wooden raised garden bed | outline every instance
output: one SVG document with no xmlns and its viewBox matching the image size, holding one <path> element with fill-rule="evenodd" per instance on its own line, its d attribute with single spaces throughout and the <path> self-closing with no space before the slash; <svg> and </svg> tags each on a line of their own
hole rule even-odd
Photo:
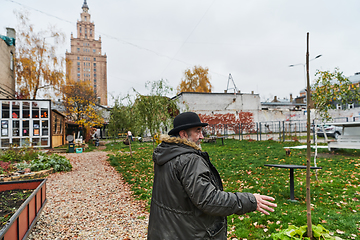
<svg viewBox="0 0 360 240">
<path fill-rule="evenodd" d="M 19 208 L 13 215 L 0 231 L 0 240 L 15 240 L 26 239 L 35 225 L 47 201 L 46 196 L 46 179 L 37 179 L 35 180 L 22 181 L 4 182 L 0 183 L 0 192 L 10 190 L 19 190 L 35 189 L 32 193 Z"/>
</svg>

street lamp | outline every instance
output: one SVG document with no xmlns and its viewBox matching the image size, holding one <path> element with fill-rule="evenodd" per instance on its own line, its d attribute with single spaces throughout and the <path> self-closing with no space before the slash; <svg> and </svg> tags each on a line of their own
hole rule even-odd
<svg viewBox="0 0 360 240">
<path fill-rule="evenodd" d="M 299 65 L 303 65 L 305 68 L 306 64 L 300 63 L 298 64 L 289 65 L 289 67 L 293 67 Z M 308 61 L 311 61 L 321 57 L 323 55 L 319 55 L 314 58 Z"/>
<path fill-rule="evenodd" d="M 306 83 L 306 63 L 297 63 L 299 64 L 293 64 L 288 66 L 290 67 L 294 67 L 295 66 L 302 65 L 304 68 L 304 78 Z M 317 55 L 316 57 L 310 60 L 309 61 L 309 62 L 316 59 L 321 57 L 323 55 Z"/>
</svg>

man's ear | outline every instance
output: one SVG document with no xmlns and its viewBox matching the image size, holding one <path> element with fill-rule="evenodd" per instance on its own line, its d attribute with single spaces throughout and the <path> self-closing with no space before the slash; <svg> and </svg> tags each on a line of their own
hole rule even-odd
<svg viewBox="0 0 360 240">
<path fill-rule="evenodd" d="M 187 138 L 188 137 L 186 131 L 185 130 L 181 130 L 180 132 L 179 130 L 179 134 L 180 138 Z"/>
</svg>

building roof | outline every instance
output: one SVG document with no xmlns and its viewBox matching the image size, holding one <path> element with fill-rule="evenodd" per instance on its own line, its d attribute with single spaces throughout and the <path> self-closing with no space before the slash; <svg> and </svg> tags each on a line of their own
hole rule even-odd
<svg viewBox="0 0 360 240">
<path fill-rule="evenodd" d="M 64 117 L 65 119 L 66 115 L 65 114 L 55 109 L 51 109 L 51 111 L 55 112 L 60 115 Z"/>
<path fill-rule="evenodd" d="M 5 43 L 9 46 L 15 46 L 15 38 L 13 38 L 6 36 L 0 35 L 0 38 L 5 41 Z"/>
<path fill-rule="evenodd" d="M 355 73 L 353 76 L 348 77 L 349 80 L 353 83 L 359 83 L 360 81 L 360 72 Z"/>
<path fill-rule="evenodd" d="M 261 102 L 261 105 L 264 106 L 306 106 L 306 104 L 304 103 L 287 102 L 286 102 Z"/>
<path fill-rule="evenodd" d="M 360 81 L 360 72 L 355 73 L 353 76 L 349 76 L 348 78 L 351 83 L 356 84 L 354 83 L 359 83 Z M 299 94 L 304 93 L 306 92 L 306 88 L 305 88 L 301 90 L 300 92 L 301 93 Z"/>
<path fill-rule="evenodd" d="M 51 105 L 51 110 L 57 110 L 59 112 L 66 112 L 65 105 L 64 107 L 63 101 L 62 103 L 59 99 L 58 101 L 53 101 Z"/>
<path fill-rule="evenodd" d="M 260 95 L 256 93 L 222 93 L 206 92 L 182 92 L 180 93 L 175 96 L 171 98 L 171 100 L 175 99 L 184 94 L 202 94 L 207 95 L 205 94 L 210 95 Z"/>
</svg>

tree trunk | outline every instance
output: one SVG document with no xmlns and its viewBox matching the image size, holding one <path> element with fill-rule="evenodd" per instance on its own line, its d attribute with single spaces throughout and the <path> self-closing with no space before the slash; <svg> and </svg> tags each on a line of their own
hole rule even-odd
<svg viewBox="0 0 360 240">
<path fill-rule="evenodd" d="M 311 144 L 310 135 L 310 89 L 309 68 L 309 33 L 307 33 L 307 44 L 306 61 L 307 83 L 307 91 L 306 96 L 307 96 L 306 100 L 307 106 L 307 161 L 306 182 L 306 194 L 307 216 L 307 234 L 310 239 L 313 239 L 312 235 L 312 231 L 311 210 L 311 205 L 310 184 L 310 167 L 311 149 L 310 142 Z"/>
</svg>

